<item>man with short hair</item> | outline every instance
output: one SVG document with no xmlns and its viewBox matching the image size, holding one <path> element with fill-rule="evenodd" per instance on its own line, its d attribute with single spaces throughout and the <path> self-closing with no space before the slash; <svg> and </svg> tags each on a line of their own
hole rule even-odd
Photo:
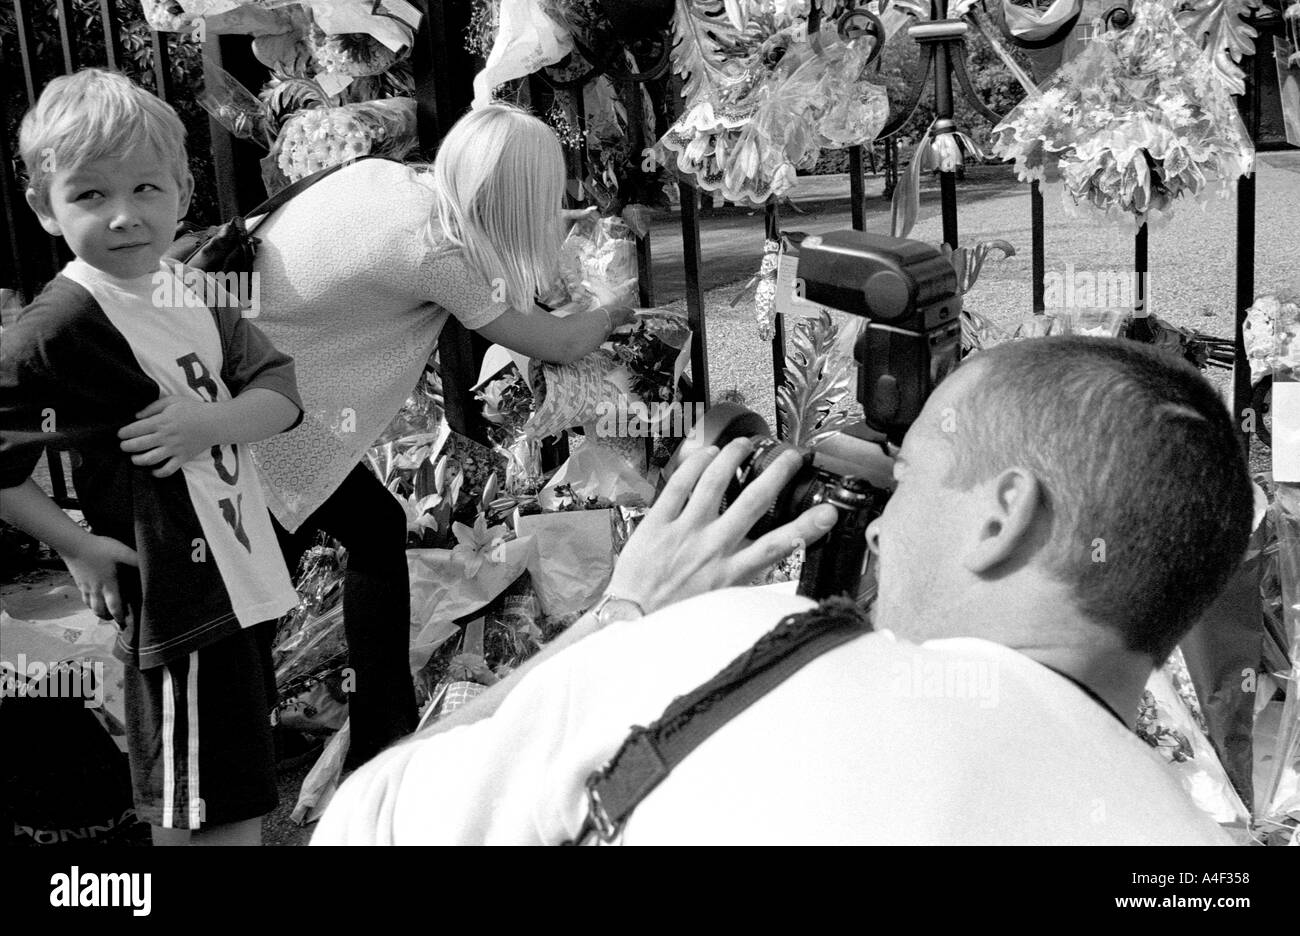
<svg viewBox="0 0 1300 936">
<path fill-rule="evenodd" d="M 1135 343 L 1064 336 L 1003 345 L 970 360 L 939 386 L 905 440 L 895 466 L 897 489 L 867 536 L 880 565 L 875 630 L 819 655 L 708 737 L 640 804 L 621 833 L 623 843 L 1102 844 L 1223 844 L 1228 837 L 1188 799 L 1165 764 L 1131 732 L 1144 682 L 1224 585 L 1247 545 L 1253 504 L 1246 466 L 1226 409 L 1211 386 L 1187 364 Z M 323 819 L 314 842 L 565 842 L 580 832 L 587 815 L 585 780 L 617 751 L 632 725 L 649 725 L 677 697 L 705 682 L 785 617 L 813 607 L 805 598 L 761 588 L 726 588 L 787 551 L 793 538 L 816 539 L 831 520 L 824 504 L 751 545 L 742 538 L 795 469 L 795 458 L 784 455 L 719 517 L 720 497 L 751 444 L 740 439 L 716 454 L 703 450 L 685 461 L 620 557 L 602 611 L 577 623 L 565 643 L 453 724 L 386 752 L 347 781 Z M 628 620 L 602 622 L 612 605 Z"/>
</svg>

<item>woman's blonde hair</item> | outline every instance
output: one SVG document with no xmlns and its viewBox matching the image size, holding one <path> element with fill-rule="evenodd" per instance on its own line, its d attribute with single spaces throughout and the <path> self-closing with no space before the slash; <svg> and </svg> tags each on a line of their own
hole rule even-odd
<svg viewBox="0 0 1300 936">
<path fill-rule="evenodd" d="M 560 214 L 566 177 L 563 153 L 558 139 L 545 123 L 518 107 L 498 102 L 469 112 L 455 123 L 442 143 L 433 164 L 434 218 L 446 239 L 461 248 L 468 263 L 493 286 L 495 297 L 521 312 L 532 311 L 535 297 L 549 295 L 557 282 L 562 225 Z"/>
</svg>

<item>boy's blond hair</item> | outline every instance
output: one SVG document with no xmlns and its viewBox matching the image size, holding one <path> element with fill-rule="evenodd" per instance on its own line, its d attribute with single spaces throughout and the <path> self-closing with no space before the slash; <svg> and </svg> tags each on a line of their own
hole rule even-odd
<svg viewBox="0 0 1300 936">
<path fill-rule="evenodd" d="M 20 123 L 19 148 L 28 178 L 28 186 L 40 203 L 48 205 L 50 177 L 61 168 L 74 168 L 92 160 L 120 156 L 141 144 L 148 144 L 173 165 L 178 183 L 183 184 L 188 175 L 185 128 L 173 108 L 120 73 L 93 68 L 53 79 Z"/>
<path fill-rule="evenodd" d="M 550 295 L 558 279 L 560 243 L 563 235 L 561 215 L 566 173 L 562 148 L 553 131 L 538 118 L 517 107 L 496 103 L 467 113 L 455 123 L 440 146 L 433 166 L 434 220 L 447 240 L 461 247 L 469 264 L 493 285 L 498 297 L 520 312 L 533 310 L 535 297 Z"/>
</svg>

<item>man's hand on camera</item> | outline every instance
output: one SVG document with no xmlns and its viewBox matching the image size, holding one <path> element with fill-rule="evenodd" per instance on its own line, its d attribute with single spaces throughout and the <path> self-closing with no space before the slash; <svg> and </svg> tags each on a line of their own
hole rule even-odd
<svg viewBox="0 0 1300 936">
<path fill-rule="evenodd" d="M 712 446 L 695 453 L 680 465 L 620 555 L 607 592 L 638 603 L 647 614 L 680 600 L 747 581 L 800 546 L 812 543 L 827 533 L 837 520 L 837 510 L 832 505 L 820 505 L 753 542 L 745 537 L 797 471 L 801 461 L 793 451 L 784 453 L 748 487 L 723 515 L 718 515 L 722 498 L 736 471 L 752 451 L 752 443 L 743 437 L 728 444 L 721 452 Z"/>
<path fill-rule="evenodd" d="M 730 480 L 753 448 L 749 440 L 740 438 L 719 452 L 715 447 L 704 448 L 683 461 L 619 556 L 607 594 L 636 603 L 646 614 L 695 595 L 751 580 L 757 573 L 788 555 L 799 542 L 812 543 L 827 533 L 837 519 L 837 510 L 822 504 L 753 543 L 745 539 L 747 533 L 798 469 L 799 458 L 790 451 L 779 457 L 721 517 L 717 511 Z M 496 686 L 412 737 L 423 738 L 491 716 L 529 671 L 598 630 L 602 623 L 596 614 L 586 614 Z"/>
</svg>

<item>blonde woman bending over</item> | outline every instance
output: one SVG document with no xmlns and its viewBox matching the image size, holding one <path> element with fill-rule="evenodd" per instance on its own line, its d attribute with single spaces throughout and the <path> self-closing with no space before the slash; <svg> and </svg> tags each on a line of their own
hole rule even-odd
<svg viewBox="0 0 1300 936">
<path fill-rule="evenodd" d="M 344 589 L 344 618 L 356 688 L 350 697 L 351 747 L 346 766 L 355 767 L 416 726 L 416 707 L 408 666 L 409 586 L 405 554 L 405 517 L 400 505 L 359 462 L 399 409 L 421 375 L 449 313 L 492 342 L 543 361 L 570 362 L 594 350 L 632 314 L 624 308 L 597 308 L 558 319 L 536 306 L 535 297 L 546 297 L 556 280 L 563 227 L 561 208 L 566 174 L 560 142 L 544 123 L 516 107 L 493 105 L 468 113 L 451 128 L 429 172 L 380 159 L 362 160 L 327 177 L 288 203 L 258 230 L 259 326 L 278 348 L 295 358 L 305 417 L 299 427 L 253 448 L 291 569 L 320 529 L 344 543 L 349 553 Z"/>
</svg>

